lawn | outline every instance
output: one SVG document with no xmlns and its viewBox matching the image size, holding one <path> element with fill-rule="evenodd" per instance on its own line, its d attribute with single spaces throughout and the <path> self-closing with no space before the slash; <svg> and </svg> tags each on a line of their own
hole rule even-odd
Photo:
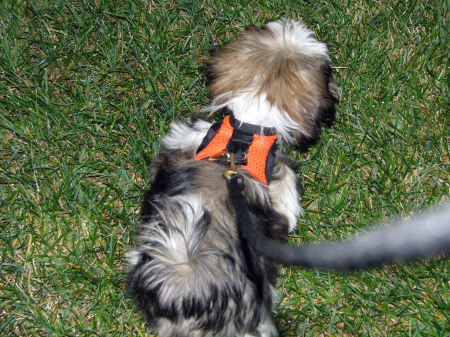
<svg viewBox="0 0 450 337">
<path fill-rule="evenodd" d="M 306 187 L 302 202 L 306 212 L 291 242 L 311 242 L 348 237 L 369 226 L 403 214 L 420 213 L 422 209 L 446 201 L 450 193 L 449 124 L 449 1 L 298 1 L 276 0 L 154 1 L 58 0 L 17 1 L 1 0 L 0 7 L 0 335 L 5 336 L 148 336 L 145 323 L 124 292 L 126 263 L 125 254 L 132 246 L 140 201 L 149 180 L 148 168 L 171 121 L 195 114 L 208 102 L 204 72 L 205 57 L 215 45 L 227 42 L 249 25 L 262 25 L 281 16 L 304 21 L 329 46 L 337 83 L 341 90 L 337 122 L 307 154 L 284 149 L 301 164 L 298 174 Z M 450 260 L 444 258 L 414 263 L 391 265 L 345 274 L 282 267 L 278 288 L 281 297 L 275 320 L 284 336 L 450 336 Z"/>
</svg>

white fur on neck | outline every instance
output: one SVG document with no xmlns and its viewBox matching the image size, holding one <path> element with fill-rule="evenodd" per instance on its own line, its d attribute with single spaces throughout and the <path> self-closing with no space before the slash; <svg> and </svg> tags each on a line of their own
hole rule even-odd
<svg viewBox="0 0 450 337">
<path fill-rule="evenodd" d="M 292 135 L 294 131 L 298 130 L 303 131 L 300 125 L 296 123 L 286 114 L 281 112 L 277 107 L 268 101 L 265 94 L 257 95 L 248 91 L 248 93 L 237 93 L 230 98 L 226 97 L 223 103 L 221 101 L 221 97 L 216 97 L 208 109 L 212 113 L 226 107 L 234 113 L 235 118 L 241 122 L 258 125 L 262 128 L 266 127 L 275 128 L 280 141 L 283 143 L 291 143 L 295 141 Z"/>
</svg>

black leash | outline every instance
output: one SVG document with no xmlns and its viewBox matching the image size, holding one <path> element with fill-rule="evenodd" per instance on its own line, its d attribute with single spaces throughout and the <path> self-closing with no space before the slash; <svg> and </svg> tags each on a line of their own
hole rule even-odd
<svg viewBox="0 0 450 337">
<path fill-rule="evenodd" d="M 232 202 L 235 209 L 237 219 L 237 223 L 243 239 L 250 243 L 257 254 L 279 263 L 287 265 L 294 265 L 304 267 L 310 267 L 330 269 L 343 269 L 334 264 L 318 266 L 310 252 L 310 248 L 314 248 L 314 246 L 288 246 L 270 239 L 265 236 L 254 222 L 250 214 L 248 205 L 242 191 L 245 186 L 243 177 L 238 173 L 231 175 L 227 181 L 227 185 Z"/>
<path fill-rule="evenodd" d="M 237 172 L 233 159 L 229 170 L 225 170 L 224 174 L 230 197 L 236 212 L 237 223 L 242 237 L 252 246 L 257 254 L 280 264 L 339 271 L 347 271 L 365 268 L 371 266 L 392 261 L 404 261 L 420 259 L 445 254 L 450 254 L 450 207 L 445 209 L 430 217 L 423 217 L 411 222 L 384 229 L 369 232 L 356 239 L 340 242 L 310 244 L 291 246 L 274 241 L 266 237 L 252 219 L 247 202 L 242 192 L 245 186 L 244 177 Z M 409 240 L 407 236 L 412 231 L 418 232 L 413 239 Z M 401 243 L 398 245 L 398 238 L 402 238 Z M 430 235 L 430 231 L 438 233 Z M 419 235 L 422 230 L 423 235 Z"/>
</svg>

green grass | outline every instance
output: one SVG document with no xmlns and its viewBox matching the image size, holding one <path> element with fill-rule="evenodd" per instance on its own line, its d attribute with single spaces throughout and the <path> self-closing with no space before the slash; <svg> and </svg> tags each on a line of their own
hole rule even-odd
<svg viewBox="0 0 450 337">
<path fill-rule="evenodd" d="M 0 5 L 0 329 L 1 336 L 147 336 L 146 325 L 123 292 L 125 281 L 125 252 L 133 245 L 133 223 L 137 222 L 140 199 L 148 181 L 148 165 L 159 149 L 159 140 L 171 121 L 195 113 L 208 102 L 203 71 L 205 56 L 214 45 L 225 43 L 250 24 L 260 25 L 283 16 L 304 21 L 329 46 L 338 84 L 342 89 L 338 120 L 334 127 L 326 131 L 320 144 L 306 154 L 290 153 L 303 164 L 300 174 L 305 186 L 303 204 L 308 215 L 299 221 L 299 228 L 292 241 L 314 241 L 348 237 L 369 225 L 449 199 L 449 152 L 448 35 L 449 3 L 444 1 L 315 1 L 176 1 L 21 1 L 1 0 Z M 426 262 L 381 267 L 343 275 L 283 267 L 279 285 L 281 299 L 276 319 L 285 336 L 450 336 L 449 262 L 446 258 Z"/>
</svg>

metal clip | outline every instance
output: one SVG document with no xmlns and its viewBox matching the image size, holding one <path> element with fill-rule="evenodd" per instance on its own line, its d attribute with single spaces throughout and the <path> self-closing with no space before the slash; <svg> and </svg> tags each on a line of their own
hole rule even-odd
<svg viewBox="0 0 450 337">
<path fill-rule="evenodd" d="M 231 177 L 233 175 L 238 173 L 237 170 L 235 159 L 235 154 L 226 152 L 226 153 L 229 158 L 230 169 L 224 170 L 223 174 L 225 178 L 225 179 L 229 180 Z M 225 153 L 222 153 L 222 157 L 224 154 Z"/>
</svg>

